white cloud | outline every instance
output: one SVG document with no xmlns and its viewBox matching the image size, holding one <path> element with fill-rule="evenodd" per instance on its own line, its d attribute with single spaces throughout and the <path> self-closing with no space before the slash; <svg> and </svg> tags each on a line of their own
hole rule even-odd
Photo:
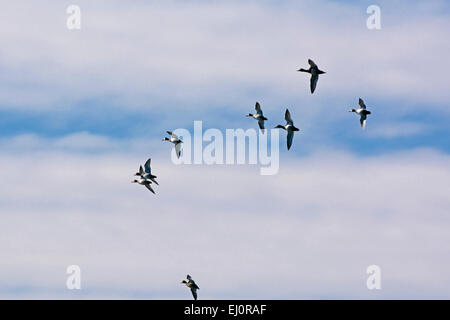
<svg viewBox="0 0 450 320">
<path fill-rule="evenodd" d="M 169 153 L 152 154 L 153 169 L 160 183 L 155 196 L 142 187 L 130 183 L 133 173 L 149 152 L 125 154 L 103 152 L 96 155 L 59 150 L 23 151 L 3 152 L 0 158 L 0 210 L 3 216 L 0 231 L 0 249 L 2 256 L 0 279 L 0 297 L 57 298 L 190 298 L 190 293 L 179 282 L 189 271 L 200 284 L 200 299 L 258 298 L 449 298 L 449 279 L 446 275 L 450 266 L 449 197 L 449 156 L 428 150 L 411 151 L 388 155 L 360 158 L 347 153 L 319 152 L 307 158 L 282 160 L 279 174 L 275 176 L 259 176 L 257 168 L 242 166 L 174 166 L 169 161 Z M 66 266 L 77 263 L 82 269 L 82 291 L 78 293 L 65 291 Z M 365 288 L 366 266 L 377 263 L 382 269 L 382 292 L 370 292 Z"/>
<path fill-rule="evenodd" d="M 0 147 L 5 153 L 12 154 L 22 154 L 25 152 L 33 152 L 37 153 L 44 152 L 58 152 L 87 153 L 95 154 L 108 152 L 113 153 L 145 153 L 145 150 L 152 150 L 159 153 L 162 150 L 170 150 L 169 146 L 160 143 L 162 139 L 154 138 L 127 139 L 129 138 L 115 139 L 111 137 L 93 134 L 86 132 L 76 132 L 64 136 L 50 137 L 44 137 L 34 134 L 26 134 L 10 137 L 0 138 Z"/>
<path fill-rule="evenodd" d="M 119 105 L 151 108 L 153 100 L 178 101 L 179 106 L 223 102 L 224 97 L 231 104 L 255 99 L 254 92 L 280 103 L 301 97 L 306 104 L 313 103 L 308 92 L 308 78 L 294 71 L 305 64 L 308 58 L 314 58 L 327 73 L 320 82 L 317 93 L 338 99 L 359 96 L 381 96 L 411 101 L 428 101 L 431 107 L 441 107 L 449 98 L 445 77 L 450 69 L 447 57 L 450 52 L 446 42 L 449 19 L 434 6 L 399 2 L 408 12 L 407 16 L 387 3 L 382 3 L 383 28 L 379 31 L 367 31 L 365 7 L 358 5 L 344 5 L 322 1 L 300 3 L 287 1 L 278 6 L 268 3 L 251 2 L 203 3 L 166 2 L 162 4 L 138 2 L 126 7 L 119 1 L 92 2 L 78 1 L 82 11 L 82 31 L 66 30 L 64 5 L 50 1 L 41 3 L 28 10 L 18 10 L 26 3 L 17 1 L 1 5 L 5 16 L 0 22 L 0 38 L 3 44 L 1 66 L 4 71 L 0 95 L 4 107 L 23 106 L 53 108 L 95 98 L 110 100 Z"/>
<path fill-rule="evenodd" d="M 422 134 L 425 132 L 431 130 L 428 126 L 422 123 L 416 122 L 405 122 L 399 121 L 394 123 L 389 123 L 375 124 L 372 129 L 373 130 L 368 131 L 370 136 L 376 138 L 386 138 L 388 139 L 400 137 L 404 137 Z"/>
</svg>

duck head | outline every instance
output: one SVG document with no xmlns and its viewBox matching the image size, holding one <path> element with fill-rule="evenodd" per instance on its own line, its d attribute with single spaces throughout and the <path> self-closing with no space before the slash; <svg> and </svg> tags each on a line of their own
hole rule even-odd
<svg viewBox="0 0 450 320">
<path fill-rule="evenodd" d="M 253 114 L 249 113 L 245 116 L 249 117 L 253 117 Z"/>
<path fill-rule="evenodd" d="M 287 129 L 282 125 L 278 125 L 274 128 Z"/>
<path fill-rule="evenodd" d="M 356 110 L 352 108 L 352 109 L 348 111 L 350 112 L 356 112 Z"/>
<path fill-rule="evenodd" d="M 182 279 L 181 284 L 187 284 L 187 283 L 184 279 L 183 281 Z"/>
<path fill-rule="evenodd" d="M 137 180 L 133 180 L 133 181 L 130 182 L 132 183 L 138 183 L 138 181 Z"/>
</svg>

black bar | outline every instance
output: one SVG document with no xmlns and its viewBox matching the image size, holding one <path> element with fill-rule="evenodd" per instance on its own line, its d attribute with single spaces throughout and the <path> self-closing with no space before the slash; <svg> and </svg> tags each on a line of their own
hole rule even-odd
<svg viewBox="0 0 450 320">
<path fill-rule="evenodd" d="M 69 314 L 80 319 L 86 319 L 97 315 L 103 319 L 110 316 L 116 318 L 134 319 L 139 318 L 152 318 L 156 316 L 174 319 L 287 319 L 334 317 L 341 316 L 360 319 L 368 316 L 383 319 L 387 316 L 392 316 L 393 312 L 398 312 L 403 316 L 421 311 L 436 313 L 442 308 L 447 310 L 450 305 L 449 301 L 387 300 L 370 301 L 366 300 L 348 300 L 344 301 L 330 300 L 219 300 L 186 301 L 182 300 L 171 301 L 165 300 L 76 300 L 52 301 L 46 300 L 34 301 L 1 301 L 0 306 L 5 313 L 8 308 L 16 316 L 30 312 L 35 315 L 39 314 L 62 316 L 57 310 L 63 310 L 63 314 Z"/>
</svg>

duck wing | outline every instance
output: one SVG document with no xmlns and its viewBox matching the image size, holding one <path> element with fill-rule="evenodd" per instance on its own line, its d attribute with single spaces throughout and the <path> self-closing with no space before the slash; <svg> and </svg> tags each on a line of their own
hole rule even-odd
<svg viewBox="0 0 450 320">
<path fill-rule="evenodd" d="M 197 289 L 193 287 L 191 287 L 191 292 L 193 296 L 194 300 L 197 300 Z"/>
<path fill-rule="evenodd" d="M 259 127 L 264 134 L 264 128 L 265 130 L 264 125 L 264 121 L 263 119 L 259 119 L 258 122 Z"/>
<path fill-rule="evenodd" d="M 151 159 L 149 158 L 144 165 L 145 171 L 147 173 L 151 173 L 151 166 L 150 168 L 151 163 Z"/>
<path fill-rule="evenodd" d="M 293 121 L 292 120 L 291 115 L 288 109 L 286 109 L 285 115 L 285 119 L 287 123 L 288 124 L 293 125 Z"/>
<path fill-rule="evenodd" d="M 314 63 L 315 62 L 310 59 L 308 59 L 308 61 L 309 65 L 313 68 L 317 68 L 317 65 Z"/>
<path fill-rule="evenodd" d="M 311 76 L 310 83 L 310 87 L 311 93 L 315 93 L 314 92 L 316 88 L 319 77 L 318 74 L 314 74 Z"/>
<path fill-rule="evenodd" d="M 263 115 L 262 110 L 259 103 L 257 101 L 255 105 L 256 114 L 258 114 L 262 116 Z"/>
<path fill-rule="evenodd" d="M 141 165 L 139 169 L 139 172 L 141 176 L 145 173 L 144 172 L 142 165 Z"/>
<path fill-rule="evenodd" d="M 367 114 L 362 113 L 360 117 L 360 122 L 362 130 L 363 129 L 365 129 L 367 116 L 365 115 Z"/>
<path fill-rule="evenodd" d="M 146 183 L 145 185 L 148 190 L 150 190 L 154 195 L 155 193 L 153 189 L 152 189 L 149 183 Z"/>
<path fill-rule="evenodd" d="M 170 135 L 171 135 L 172 138 L 179 140 L 179 137 L 172 132 L 168 131 L 166 132 Z"/>
<path fill-rule="evenodd" d="M 177 156 L 177 158 L 179 158 L 181 154 L 181 142 L 179 142 L 175 144 L 175 149 Z"/>
<path fill-rule="evenodd" d="M 360 97 L 359 100 L 359 104 L 362 109 L 366 109 L 366 106 L 364 102 Z"/>
<path fill-rule="evenodd" d="M 149 179 L 150 180 L 156 184 L 157 185 L 159 185 L 159 183 L 155 180 L 156 176 L 153 176 L 149 177 Z"/>
<path fill-rule="evenodd" d="M 289 150 L 291 146 L 293 141 L 294 133 L 292 130 L 288 130 L 287 137 L 287 149 Z"/>
</svg>

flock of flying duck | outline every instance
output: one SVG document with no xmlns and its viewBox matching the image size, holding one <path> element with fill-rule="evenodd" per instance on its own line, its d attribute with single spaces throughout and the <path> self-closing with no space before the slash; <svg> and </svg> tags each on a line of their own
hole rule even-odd
<svg viewBox="0 0 450 320">
<path fill-rule="evenodd" d="M 144 186 L 153 193 L 156 194 L 151 186 L 152 183 L 159 185 L 156 180 L 156 176 L 151 173 L 151 159 L 148 159 L 144 165 L 144 169 L 141 165 L 135 176 L 139 176 L 139 178 L 132 181 L 133 183 L 137 183 Z M 301 68 L 297 71 L 311 74 L 310 83 L 310 89 L 312 95 L 315 91 L 320 74 L 325 74 L 325 72 L 319 69 L 317 65 L 310 59 L 308 59 L 309 69 L 305 69 Z M 299 129 L 295 127 L 290 113 L 288 109 L 286 109 L 285 114 L 286 125 L 278 125 L 274 128 L 279 128 L 285 130 L 287 133 L 287 149 L 289 150 L 293 142 L 294 132 L 299 131 Z M 352 108 L 349 112 L 353 112 L 360 116 L 360 123 L 363 130 L 366 124 L 367 116 L 372 113 L 368 110 L 363 100 L 359 97 L 359 108 L 357 109 Z M 264 134 L 265 126 L 264 122 L 269 119 L 267 119 L 263 114 L 260 104 L 257 101 L 255 107 L 256 114 L 248 113 L 246 116 L 257 120 L 260 129 Z M 174 144 L 177 157 L 179 158 L 181 154 L 181 146 L 183 142 L 180 138 L 171 131 L 166 131 L 171 137 L 165 137 L 162 141 L 168 141 Z M 195 300 L 197 300 L 197 291 L 199 288 L 190 275 L 186 275 L 187 281 L 183 280 L 181 283 L 186 285 L 190 290 Z"/>
<path fill-rule="evenodd" d="M 153 181 L 156 185 L 159 185 L 157 181 L 155 179 L 158 177 L 151 173 L 151 160 L 150 158 L 145 162 L 144 166 L 144 170 L 141 164 L 139 170 L 135 175 L 135 176 L 139 176 L 141 178 L 133 180 L 132 183 L 137 183 L 144 186 L 153 193 L 155 194 L 155 193 L 152 187 L 150 186 Z"/>
<path fill-rule="evenodd" d="M 320 74 L 324 74 L 325 72 L 319 69 L 317 65 L 311 59 L 307 59 L 310 66 L 309 70 L 301 68 L 296 71 L 310 73 L 311 75 L 310 82 L 310 86 L 311 94 L 313 94 L 316 88 L 319 77 Z M 292 144 L 294 133 L 295 131 L 299 131 L 299 129 L 295 127 L 290 113 L 288 109 L 286 109 L 285 114 L 286 125 L 277 125 L 275 128 L 283 129 L 287 131 L 287 149 L 289 150 Z M 359 104 L 360 108 L 356 109 L 352 108 L 349 112 L 354 112 L 360 116 L 360 123 L 362 128 L 364 129 L 366 124 L 367 115 L 371 114 L 371 112 L 367 110 L 366 106 L 363 100 L 359 97 Z M 251 117 L 258 121 L 259 127 L 264 134 L 265 127 L 264 121 L 268 120 L 263 114 L 260 104 L 256 102 L 255 108 L 256 112 L 255 114 L 249 113 L 246 117 Z"/>
</svg>

